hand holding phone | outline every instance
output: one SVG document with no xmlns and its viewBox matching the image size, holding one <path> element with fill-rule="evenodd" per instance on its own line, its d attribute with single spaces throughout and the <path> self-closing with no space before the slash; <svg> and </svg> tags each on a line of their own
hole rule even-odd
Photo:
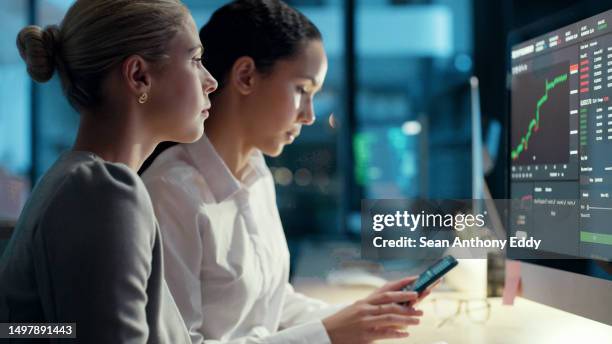
<svg viewBox="0 0 612 344">
<path fill-rule="evenodd" d="M 420 294 L 444 275 L 456 266 L 458 262 L 454 257 L 450 256 L 446 256 L 433 264 L 429 268 L 419 275 L 418 279 L 413 283 L 403 288 L 403 291 L 414 291 Z"/>
</svg>

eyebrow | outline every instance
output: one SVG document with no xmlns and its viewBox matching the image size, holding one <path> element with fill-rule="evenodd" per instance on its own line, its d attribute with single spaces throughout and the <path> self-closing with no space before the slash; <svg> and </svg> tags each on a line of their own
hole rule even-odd
<svg viewBox="0 0 612 344">
<path fill-rule="evenodd" d="M 300 78 L 304 79 L 308 79 L 312 84 L 315 88 L 322 86 L 318 84 L 314 77 L 308 76 L 301 76 Z"/>
<path fill-rule="evenodd" d="M 202 45 L 200 45 L 202 44 L 198 45 L 190 49 L 189 48 L 189 52 L 190 54 L 194 52 L 199 49 L 203 52 L 204 49 Z"/>
</svg>

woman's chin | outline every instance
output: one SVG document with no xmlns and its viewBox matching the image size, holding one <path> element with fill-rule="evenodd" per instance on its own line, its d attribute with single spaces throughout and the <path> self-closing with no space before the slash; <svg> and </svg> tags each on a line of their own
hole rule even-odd
<svg viewBox="0 0 612 344">
<path fill-rule="evenodd" d="M 172 140 L 181 143 L 192 143 L 199 140 L 203 135 L 204 131 L 204 127 L 202 123 L 200 126 L 193 128 L 180 137 L 180 139 Z"/>
<path fill-rule="evenodd" d="M 259 149 L 267 156 L 272 157 L 276 157 L 280 155 L 283 151 L 285 145 L 283 144 L 274 144 L 276 145 L 271 145 L 270 147 L 266 147 L 263 149 Z"/>
</svg>

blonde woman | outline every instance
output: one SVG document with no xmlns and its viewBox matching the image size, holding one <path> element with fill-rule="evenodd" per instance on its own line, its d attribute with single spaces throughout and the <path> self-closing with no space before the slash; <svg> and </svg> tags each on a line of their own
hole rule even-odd
<svg viewBox="0 0 612 344">
<path fill-rule="evenodd" d="M 177 0 L 77 0 L 70 8 L 59 26 L 40 27 L 28 26 L 18 34 L 17 44 L 30 76 L 38 82 L 45 82 L 58 72 L 66 97 L 80 114 L 79 132 L 73 148 L 61 156 L 37 184 L 20 218 L 13 236 L 0 263 L 0 323 L 53 323 L 76 322 L 77 342 L 85 343 L 190 343 L 183 321 L 164 280 L 160 235 L 149 196 L 136 171 L 158 143 L 167 140 L 190 143 L 200 138 L 209 106 L 208 94 L 216 89 L 217 83 L 201 63 L 203 49 L 193 20 L 187 9 Z"/>
<path fill-rule="evenodd" d="M 191 334 L 193 343 L 270 344 L 368 343 L 377 339 L 406 337 L 405 326 L 418 324 L 421 312 L 410 306 L 404 307 L 396 303 L 418 300 L 416 293 L 399 291 L 415 279 L 410 278 L 390 283 L 367 297 L 341 309 L 295 292 L 289 281 L 289 254 L 276 203 L 273 179 L 263 156 L 277 156 L 298 137 L 302 129 L 314 123 L 313 97 L 322 87 L 327 71 L 327 60 L 320 32 L 304 15 L 279 0 L 237 0 L 217 10 L 199 34 L 212 50 L 205 57 L 205 63 L 220 82 L 219 91 L 212 96 L 211 119 L 206 122 L 205 137 L 192 144 L 180 144 L 163 151 L 142 176 L 151 194 L 164 239 L 166 278 Z"/>
</svg>

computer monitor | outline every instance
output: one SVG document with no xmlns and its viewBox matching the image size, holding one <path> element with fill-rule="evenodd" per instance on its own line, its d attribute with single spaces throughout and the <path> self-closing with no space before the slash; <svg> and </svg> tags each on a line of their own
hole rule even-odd
<svg viewBox="0 0 612 344">
<path fill-rule="evenodd" d="M 599 8 L 597 13 L 588 13 L 592 8 L 583 7 L 512 33 L 509 40 L 509 157 L 508 185 L 510 198 L 529 201 L 533 206 L 532 211 L 521 214 L 511 212 L 508 225 L 509 235 L 538 234 L 551 244 L 532 254 L 531 258 L 556 257 L 560 259 L 530 259 L 521 261 L 521 274 L 524 297 L 601 322 L 612 325 L 612 269 L 610 263 L 612 256 L 612 142 L 612 33 L 612 10 Z M 549 207 L 546 212 L 536 209 L 539 200 L 566 200 L 575 199 L 577 206 L 575 214 L 561 220 L 554 208 Z"/>
</svg>

